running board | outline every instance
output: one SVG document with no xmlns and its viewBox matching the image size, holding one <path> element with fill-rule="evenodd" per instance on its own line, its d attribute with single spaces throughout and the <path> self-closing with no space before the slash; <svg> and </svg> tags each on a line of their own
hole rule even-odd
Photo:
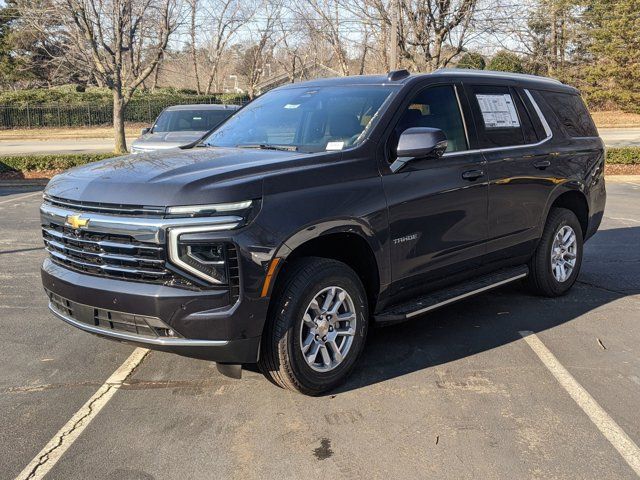
<svg viewBox="0 0 640 480">
<path fill-rule="evenodd" d="M 405 321 L 417 316 L 466 298 L 495 288 L 528 276 L 528 266 L 524 266 L 505 268 L 450 287 L 441 289 L 413 299 L 401 304 L 395 305 L 378 314 L 374 315 L 374 321 L 379 324 L 387 324 Z"/>
</svg>

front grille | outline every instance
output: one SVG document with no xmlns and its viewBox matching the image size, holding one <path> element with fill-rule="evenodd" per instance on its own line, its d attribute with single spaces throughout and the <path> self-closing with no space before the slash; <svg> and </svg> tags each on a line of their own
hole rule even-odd
<svg viewBox="0 0 640 480">
<path fill-rule="evenodd" d="M 124 332 L 145 337 L 178 337 L 179 335 L 157 317 L 138 315 L 98 308 L 74 302 L 47 290 L 51 308 L 63 316 L 105 331 L 105 333 L 112 331 Z"/>
<path fill-rule="evenodd" d="M 74 229 L 56 224 L 43 225 L 43 237 L 46 248 L 54 262 L 71 269 L 90 274 L 114 278 L 154 283 L 173 284 L 185 286 L 192 285 L 187 280 L 180 277 L 165 267 L 165 249 L 160 245 L 139 242 L 126 235 L 114 235 Z"/>
<path fill-rule="evenodd" d="M 163 218 L 149 218 L 153 207 L 123 206 L 120 213 L 132 213 L 127 217 L 119 217 L 116 212 L 90 214 L 99 207 L 88 202 L 69 201 L 55 197 L 47 196 L 41 210 L 41 218 L 43 239 L 51 261 L 68 269 L 85 274 L 122 280 L 165 285 L 193 290 L 221 288 L 206 282 L 170 262 L 168 248 L 163 240 L 175 225 L 181 225 L 181 220 L 167 220 Z M 227 258 L 229 302 L 234 304 L 240 296 L 239 256 L 235 244 L 224 242 Z M 234 227 L 240 218 L 234 217 L 199 218 L 184 218 L 184 224 L 228 223 Z M 73 216 L 85 220 L 89 223 L 81 228 L 72 228 L 69 218 Z M 115 204 L 100 204 L 100 208 L 115 208 Z M 132 215 L 140 209 L 146 209 L 146 214 Z M 62 206 L 83 207 L 72 210 L 68 210 Z"/>
</svg>

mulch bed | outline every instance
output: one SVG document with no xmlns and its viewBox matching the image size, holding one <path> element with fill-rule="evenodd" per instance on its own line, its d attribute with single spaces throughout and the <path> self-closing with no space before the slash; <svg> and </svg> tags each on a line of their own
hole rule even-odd
<svg viewBox="0 0 640 480">
<path fill-rule="evenodd" d="M 605 167 L 605 175 L 640 175 L 640 164 L 606 164 Z"/>
</svg>

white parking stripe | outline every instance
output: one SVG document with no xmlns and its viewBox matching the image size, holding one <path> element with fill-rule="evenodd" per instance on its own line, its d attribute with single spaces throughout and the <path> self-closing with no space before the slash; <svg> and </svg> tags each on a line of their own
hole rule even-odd
<svg viewBox="0 0 640 480">
<path fill-rule="evenodd" d="M 14 202 L 37 195 L 42 195 L 42 191 L 36 191 L 38 192 L 34 192 L 17 197 L 12 197 L 14 198 L 7 199 L 0 201 L 0 204 L 2 204 Z"/>
<path fill-rule="evenodd" d="M 553 355 L 533 332 L 521 330 L 520 334 L 550 372 L 607 439 L 620 454 L 629 466 L 640 476 L 640 449 L 633 441 L 595 400 L 575 379 L 560 363 L 557 358 Z"/>
<path fill-rule="evenodd" d="M 109 401 L 122 384 L 145 357 L 149 350 L 142 348 L 137 348 L 126 361 L 112 374 L 100 388 L 60 430 L 16 478 L 21 480 L 32 479 L 42 479 L 59 460 L 66 451 L 77 439 L 83 431 Z"/>
</svg>

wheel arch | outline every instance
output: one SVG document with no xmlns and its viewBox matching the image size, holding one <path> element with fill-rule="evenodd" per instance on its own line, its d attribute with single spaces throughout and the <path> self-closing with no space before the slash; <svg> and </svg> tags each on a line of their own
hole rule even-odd
<svg viewBox="0 0 640 480">
<path fill-rule="evenodd" d="M 586 196 L 580 184 L 570 184 L 566 183 L 558 187 L 550 198 L 541 223 L 540 224 L 542 229 L 550 212 L 554 208 L 565 208 L 573 212 L 576 216 L 581 226 L 583 237 L 586 238 L 589 224 L 589 204 Z"/>
<path fill-rule="evenodd" d="M 584 194 L 577 190 L 570 190 L 559 195 L 552 203 L 550 209 L 555 208 L 565 208 L 572 211 L 576 215 L 581 226 L 583 237 L 586 237 L 589 223 L 589 208 L 588 203 Z"/>
<path fill-rule="evenodd" d="M 324 258 L 329 258 L 343 262 L 353 269 L 360 278 L 367 294 L 370 310 L 373 311 L 380 292 L 381 284 L 385 281 L 387 273 L 382 262 L 382 248 L 374 234 L 355 221 L 349 223 L 337 224 L 333 222 L 311 226 L 291 236 L 278 250 L 275 256 L 281 259 L 281 265 L 274 274 L 272 279 L 271 292 L 286 273 L 287 265 L 298 258 L 314 256 Z"/>
</svg>

